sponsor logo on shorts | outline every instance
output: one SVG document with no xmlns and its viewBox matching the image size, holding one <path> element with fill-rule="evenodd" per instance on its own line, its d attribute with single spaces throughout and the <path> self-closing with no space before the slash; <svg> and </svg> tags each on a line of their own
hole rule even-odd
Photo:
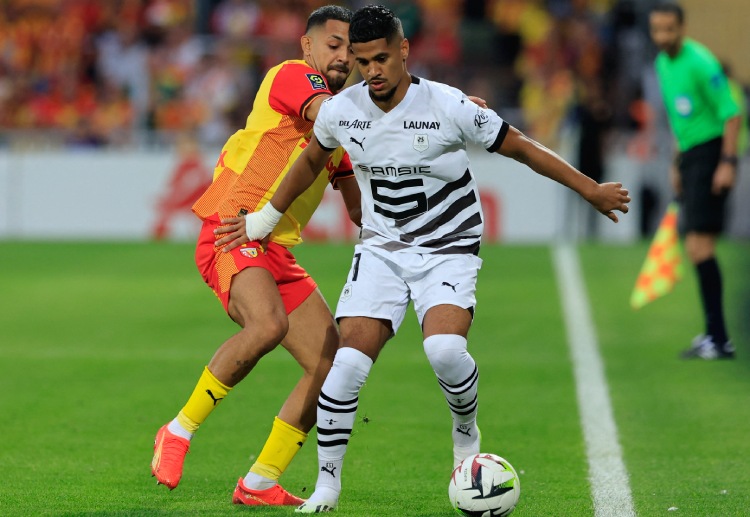
<svg viewBox="0 0 750 517">
<path fill-rule="evenodd" d="M 346 284 L 343 289 L 340 299 L 341 302 L 344 302 L 351 298 L 352 294 L 353 286 L 350 284 Z"/>
<path fill-rule="evenodd" d="M 240 253 L 244 256 L 250 258 L 255 258 L 258 256 L 258 252 L 257 248 L 252 247 L 254 248 L 242 248 L 240 249 Z"/>
</svg>

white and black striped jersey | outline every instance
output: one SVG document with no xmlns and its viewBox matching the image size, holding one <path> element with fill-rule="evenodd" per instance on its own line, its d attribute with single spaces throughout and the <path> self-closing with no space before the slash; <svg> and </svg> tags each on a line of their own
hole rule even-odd
<svg viewBox="0 0 750 517">
<path fill-rule="evenodd" d="M 509 126 L 492 110 L 479 108 L 460 91 L 447 85 L 413 77 L 404 99 L 386 114 L 371 100 L 366 83 L 357 84 L 328 99 L 322 104 L 314 126 L 315 137 L 324 148 L 333 150 L 340 145 L 349 153 L 362 195 L 362 240 L 365 245 L 392 251 L 408 251 L 418 253 L 478 253 L 483 227 L 483 218 L 477 186 L 471 170 L 467 152 L 467 142 L 475 143 L 493 152 L 501 145 Z"/>
</svg>

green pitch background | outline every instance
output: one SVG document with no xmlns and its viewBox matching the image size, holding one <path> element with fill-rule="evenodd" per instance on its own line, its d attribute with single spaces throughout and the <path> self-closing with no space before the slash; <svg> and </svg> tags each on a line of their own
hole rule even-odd
<svg viewBox="0 0 750 517">
<path fill-rule="evenodd" d="M 262 446 L 273 418 L 300 373 L 297 365 L 281 348 L 270 354 L 209 418 L 194 439 L 181 485 L 173 492 L 155 484 L 149 470 L 155 431 L 178 412 L 214 351 L 236 328 L 194 269 L 192 244 L 1 242 L 0 257 L 0 515 L 292 515 L 291 508 L 258 509 L 232 506 L 231 492 Z M 722 243 L 720 256 L 725 269 L 728 318 L 738 350 L 737 361 L 683 363 L 676 356 L 701 329 L 701 314 L 692 270 L 670 295 L 636 312 L 628 307 L 630 291 L 647 249 L 645 243 L 634 246 L 583 245 L 579 250 L 636 509 L 639 515 L 745 516 L 750 508 L 750 330 L 750 244 Z M 470 349 L 480 366 L 480 421 L 484 451 L 498 453 L 514 463 L 523 484 L 517 516 L 593 516 L 572 371 L 550 249 L 543 246 L 485 246 Z M 363 390 L 357 424 L 344 467 L 344 490 L 338 516 L 454 516 L 447 499 L 447 483 L 452 461 L 448 410 L 424 356 L 416 318 L 411 310 L 398 336 L 388 344 Z M 313 274 L 333 308 L 350 262 L 352 245 L 303 245 L 296 250 L 299 261 Z M 303 497 L 312 491 L 316 476 L 315 433 L 282 479 L 286 488 Z"/>
</svg>

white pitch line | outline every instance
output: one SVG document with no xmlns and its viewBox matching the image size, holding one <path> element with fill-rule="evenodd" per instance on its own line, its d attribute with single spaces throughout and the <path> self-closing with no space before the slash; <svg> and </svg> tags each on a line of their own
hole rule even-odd
<svg viewBox="0 0 750 517">
<path fill-rule="evenodd" d="M 553 252 L 557 279 L 566 325 L 568 341 L 573 362 L 578 404 L 589 466 L 589 473 L 595 517 L 623 517 L 636 515 L 632 500 L 628 474 L 623 461 L 602 361 L 598 348 L 598 342 L 581 273 L 577 254 L 571 245 L 555 245 Z"/>
</svg>

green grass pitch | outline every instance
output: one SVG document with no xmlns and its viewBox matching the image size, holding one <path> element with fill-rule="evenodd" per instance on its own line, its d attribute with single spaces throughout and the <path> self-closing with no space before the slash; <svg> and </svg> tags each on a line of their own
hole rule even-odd
<svg viewBox="0 0 750 517">
<path fill-rule="evenodd" d="M 235 389 L 195 436 L 181 485 L 172 492 L 156 484 L 149 471 L 154 434 L 185 402 L 206 362 L 235 328 L 196 271 L 191 243 L 77 243 L 0 241 L 0 515 L 293 515 L 292 508 L 244 508 L 231 505 L 231 492 L 262 446 L 276 412 L 299 375 L 299 366 L 280 348 L 273 352 Z M 676 355 L 701 328 L 700 308 L 691 269 L 673 293 L 636 312 L 628 307 L 629 294 L 646 252 L 646 243 L 630 246 L 581 245 L 579 252 L 637 515 L 743 516 L 750 507 L 750 330 L 750 244 L 723 242 L 720 256 L 725 267 L 727 315 L 739 356 L 728 362 L 683 362 Z M 505 456 L 518 469 L 523 486 L 517 516 L 590 516 L 594 513 L 570 359 L 550 249 L 545 246 L 484 246 L 475 322 L 469 337 L 470 350 L 480 366 L 480 422 L 484 450 Z M 415 315 L 411 309 L 398 336 L 388 343 L 362 392 L 357 422 L 344 467 L 344 488 L 338 516 L 451 516 L 446 489 L 452 461 L 449 412 L 424 355 Z M 351 244 L 327 245 L 306 243 L 297 249 L 296 256 L 318 282 L 332 309 L 351 261 Z M 303 497 L 311 493 L 316 478 L 315 432 L 281 480 L 287 489 Z"/>
</svg>

